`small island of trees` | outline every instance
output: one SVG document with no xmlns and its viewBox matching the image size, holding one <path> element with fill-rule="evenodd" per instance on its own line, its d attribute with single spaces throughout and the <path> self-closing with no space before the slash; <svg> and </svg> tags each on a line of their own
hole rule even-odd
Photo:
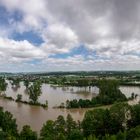
<svg viewBox="0 0 140 140">
<path fill-rule="evenodd" d="M 80 108 L 95 107 L 104 105 L 108 105 L 112 104 L 116 102 L 123 102 L 128 100 L 124 94 L 120 91 L 119 86 L 119 82 L 115 80 L 104 80 L 106 79 L 98 81 L 99 93 L 96 97 L 94 97 L 90 100 L 88 99 L 84 100 L 86 99 L 81 99 L 77 100 L 75 99 L 71 101 L 67 100 L 66 103 L 66 108 Z M 65 106 L 61 104 L 60 108 L 65 107 Z"/>
</svg>

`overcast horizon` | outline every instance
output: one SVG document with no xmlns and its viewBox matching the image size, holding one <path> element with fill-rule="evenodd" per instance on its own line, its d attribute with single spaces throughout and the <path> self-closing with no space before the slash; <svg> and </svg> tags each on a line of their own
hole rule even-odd
<svg viewBox="0 0 140 140">
<path fill-rule="evenodd" d="M 121 70 L 140 70 L 140 0 L 67 0 L 21 0 L 0 0 L 0 72 L 35 72 L 58 71 L 94 71 L 101 70 L 99 71 L 114 70 L 116 71 Z"/>
</svg>

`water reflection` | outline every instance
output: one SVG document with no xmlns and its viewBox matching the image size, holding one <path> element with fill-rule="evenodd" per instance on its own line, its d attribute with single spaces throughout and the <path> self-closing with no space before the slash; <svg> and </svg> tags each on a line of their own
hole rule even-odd
<svg viewBox="0 0 140 140">
<path fill-rule="evenodd" d="M 120 89 L 126 96 L 126 97 L 130 97 L 132 93 L 139 95 L 140 95 L 140 87 L 138 86 L 121 86 Z"/>
</svg>

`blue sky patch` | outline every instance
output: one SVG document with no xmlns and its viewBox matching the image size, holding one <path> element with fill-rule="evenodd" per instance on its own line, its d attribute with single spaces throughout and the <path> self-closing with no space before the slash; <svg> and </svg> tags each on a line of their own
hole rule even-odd
<svg viewBox="0 0 140 140">
<path fill-rule="evenodd" d="M 17 41 L 26 40 L 33 44 L 38 46 L 43 43 L 43 41 L 41 37 L 39 35 L 32 31 L 28 31 L 30 32 L 25 32 L 21 34 L 22 33 L 14 33 L 12 36 L 13 39 Z"/>
<path fill-rule="evenodd" d="M 16 21 L 21 21 L 22 19 L 22 13 L 18 11 L 15 11 L 11 13 L 8 12 L 4 7 L 0 6 L 0 25 L 10 26 L 11 22 L 9 21 L 13 21 L 11 20 L 18 22 Z"/>
</svg>

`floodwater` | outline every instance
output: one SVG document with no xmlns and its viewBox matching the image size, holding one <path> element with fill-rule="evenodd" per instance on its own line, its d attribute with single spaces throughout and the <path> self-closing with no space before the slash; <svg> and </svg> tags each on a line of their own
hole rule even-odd
<svg viewBox="0 0 140 140">
<path fill-rule="evenodd" d="M 140 96 L 140 86 L 121 86 L 120 89 L 122 92 L 123 93 L 127 96 L 125 97 L 130 97 L 132 93 L 136 94 Z"/>
<path fill-rule="evenodd" d="M 85 112 L 89 109 L 54 109 L 53 107 L 57 105 L 59 105 L 67 100 L 78 99 L 82 98 L 83 99 L 90 99 L 95 96 L 99 93 L 99 89 L 97 87 L 93 87 L 89 88 L 90 87 L 85 88 L 75 87 L 60 87 L 52 86 L 47 84 L 43 84 L 42 87 L 42 94 L 39 98 L 40 103 L 41 102 L 46 102 L 44 101 L 48 100 L 49 106 L 47 109 L 37 106 L 27 105 L 22 103 L 18 103 L 6 99 L 0 98 L 0 106 L 1 106 L 6 110 L 12 113 L 15 118 L 16 118 L 19 130 L 21 130 L 22 126 L 27 124 L 31 126 L 33 130 L 39 132 L 44 123 L 49 119 L 54 120 L 60 115 L 63 115 L 66 119 L 67 114 L 71 114 L 75 121 L 76 120 L 82 120 L 84 116 Z M 19 88 L 12 87 L 8 81 L 8 86 L 6 92 L 5 92 L 7 96 L 10 96 L 16 99 L 17 94 L 22 94 L 22 100 L 29 100 L 28 98 L 28 94 L 26 93 L 26 89 L 23 84 L 24 83 L 21 83 Z M 127 86 L 121 86 L 120 88 L 123 93 L 128 97 L 131 96 L 132 91 L 136 94 L 140 95 L 140 87 L 132 86 L 131 87 Z"/>
<path fill-rule="evenodd" d="M 85 112 L 88 109 L 55 109 L 51 108 L 45 109 L 41 107 L 37 106 L 28 105 L 21 103 L 17 103 L 13 101 L 8 101 L 10 100 L 0 98 L 0 106 L 1 106 L 6 110 L 12 113 L 14 117 L 15 118 L 16 118 L 18 126 L 18 129 L 21 130 L 22 126 L 27 124 L 31 126 L 33 130 L 39 132 L 45 122 L 50 119 L 52 120 L 56 120 L 56 119 L 59 115 L 63 115 L 66 119 L 67 114 L 71 114 L 75 121 L 76 120 L 82 120 Z"/>
<path fill-rule="evenodd" d="M 91 98 L 96 96 L 99 92 L 99 89 L 96 87 L 60 87 L 54 86 L 47 84 L 43 84 L 42 87 L 42 93 L 38 100 L 41 103 L 45 103 L 47 99 L 49 108 L 51 108 L 55 106 L 59 106 L 63 101 L 64 104 L 67 100 L 80 99 L 91 99 Z M 29 100 L 29 97 L 26 91 L 26 89 L 22 82 L 20 84 L 20 88 L 12 87 L 9 81 L 7 81 L 8 85 L 6 92 L 5 92 L 7 96 L 11 97 L 15 99 L 17 98 L 17 94 L 21 94 L 22 96 L 22 100 L 27 101 Z"/>
</svg>

